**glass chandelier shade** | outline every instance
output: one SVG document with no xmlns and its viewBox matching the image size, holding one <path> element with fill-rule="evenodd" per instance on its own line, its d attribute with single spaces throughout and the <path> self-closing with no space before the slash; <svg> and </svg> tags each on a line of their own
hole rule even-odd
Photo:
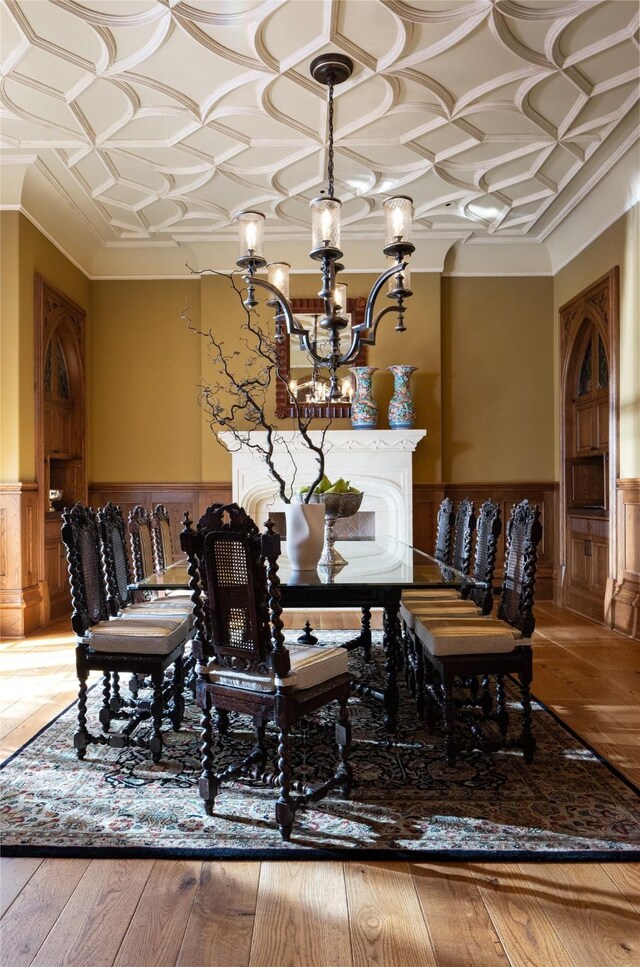
<svg viewBox="0 0 640 967">
<path fill-rule="evenodd" d="M 364 320 L 347 330 L 347 286 L 337 281 L 337 274 L 345 268 L 341 263 L 341 202 L 334 194 L 333 94 L 335 86 L 347 80 L 353 72 L 353 63 L 345 54 L 321 54 L 311 62 L 310 71 L 313 78 L 328 88 L 328 140 L 327 193 L 311 200 L 311 258 L 320 263 L 321 287 L 318 294 L 324 303 L 324 313 L 317 323 L 329 336 L 318 349 L 318 341 L 294 317 L 289 300 L 289 264 L 282 262 L 267 263 L 263 254 L 264 214 L 252 211 L 242 211 L 236 216 L 239 234 L 239 256 L 237 260 L 247 287 L 244 305 L 250 311 L 256 308 L 255 287 L 265 288 L 269 294 L 267 304 L 275 308 L 276 340 L 295 335 L 316 366 L 328 368 L 330 373 L 329 400 L 340 399 L 342 390 L 336 374 L 339 367 L 353 361 L 363 345 L 375 343 L 378 324 L 390 311 L 396 314 L 396 331 L 404 332 L 404 300 L 410 296 L 408 260 L 415 248 L 411 240 L 413 209 L 412 199 L 405 195 L 384 199 L 385 241 L 383 251 L 389 265 L 373 284 L 366 302 Z M 387 296 L 393 303 L 375 313 L 375 302 L 386 282 Z M 267 266 L 267 280 L 256 274 Z"/>
<path fill-rule="evenodd" d="M 289 281 L 290 264 L 285 262 L 273 262 L 267 264 L 268 282 L 281 292 L 288 301 L 290 296 Z"/>
<path fill-rule="evenodd" d="M 312 258 L 317 251 L 320 256 L 325 249 L 340 250 L 340 231 L 341 227 L 340 220 L 341 204 L 340 200 L 330 197 L 319 197 L 310 202 L 312 221 Z"/>
<path fill-rule="evenodd" d="M 411 242 L 411 232 L 413 209 L 413 203 L 411 198 L 407 196 L 397 196 L 387 199 L 382 203 L 385 215 L 385 246 L 403 242 Z"/>
<path fill-rule="evenodd" d="M 263 252 L 264 222 L 266 217 L 261 213 L 252 211 L 240 211 L 236 217 L 239 228 L 239 258 L 262 258 Z"/>
</svg>

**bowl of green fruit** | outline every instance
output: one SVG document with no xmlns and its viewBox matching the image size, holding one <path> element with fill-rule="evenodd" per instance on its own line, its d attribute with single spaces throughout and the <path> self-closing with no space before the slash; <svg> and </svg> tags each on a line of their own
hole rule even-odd
<svg viewBox="0 0 640 967">
<path fill-rule="evenodd" d="M 325 522 L 325 536 L 323 549 L 319 564 L 328 567 L 333 567 L 346 564 L 346 559 L 334 548 L 335 538 L 335 523 L 337 519 L 353 516 L 359 510 L 364 494 L 341 477 L 333 484 L 325 474 L 311 497 L 309 502 L 320 503 L 324 504 Z M 300 488 L 299 494 L 303 495 L 308 492 L 309 487 Z"/>
</svg>

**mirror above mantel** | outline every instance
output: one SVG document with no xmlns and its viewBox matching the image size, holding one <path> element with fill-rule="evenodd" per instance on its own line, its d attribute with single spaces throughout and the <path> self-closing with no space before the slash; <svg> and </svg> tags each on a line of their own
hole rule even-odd
<svg viewBox="0 0 640 967">
<path fill-rule="evenodd" d="M 342 391 L 341 399 L 328 401 L 329 373 L 327 368 L 315 366 L 309 354 L 300 347 L 298 338 L 290 337 L 278 344 L 280 374 L 283 378 L 277 380 L 276 395 L 276 414 L 279 419 L 294 416 L 294 408 L 290 393 L 296 398 L 301 415 L 328 419 L 349 418 L 351 414 L 351 399 L 355 386 L 353 377 L 349 370 L 353 366 L 366 365 L 366 346 L 362 346 L 356 358 L 339 372 L 339 384 Z M 295 318 L 307 328 L 318 341 L 318 347 L 324 350 L 323 341 L 328 341 L 328 334 L 317 325 L 324 312 L 324 301 L 318 298 L 291 299 L 291 305 Z M 364 319 L 365 299 L 347 299 L 347 315 L 350 325 L 340 336 L 345 347 L 349 345 L 351 327 L 362 323 Z"/>
</svg>

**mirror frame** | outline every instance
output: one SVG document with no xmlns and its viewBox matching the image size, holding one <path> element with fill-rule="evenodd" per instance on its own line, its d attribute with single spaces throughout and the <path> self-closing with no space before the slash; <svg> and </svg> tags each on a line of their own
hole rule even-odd
<svg viewBox="0 0 640 967">
<path fill-rule="evenodd" d="M 290 369 L 290 336 L 277 345 L 279 370 L 283 378 L 276 381 L 276 417 L 281 419 L 295 416 L 295 408 L 290 402 L 286 387 L 289 381 Z M 325 419 L 347 418 L 351 417 L 351 403 L 341 402 L 325 403 L 302 403 L 297 406 L 302 417 L 317 417 Z M 314 314 L 324 312 L 324 301 L 318 298 L 290 299 L 293 313 Z M 347 312 L 351 314 L 351 325 L 357 325 L 363 323 L 366 302 L 364 298 L 355 299 L 347 298 Z M 359 352 L 351 363 L 352 367 L 366 365 L 367 346 L 361 346 Z"/>
</svg>

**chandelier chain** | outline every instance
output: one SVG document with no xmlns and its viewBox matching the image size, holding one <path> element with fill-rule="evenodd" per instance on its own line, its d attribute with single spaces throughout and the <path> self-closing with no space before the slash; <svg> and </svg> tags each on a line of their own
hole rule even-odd
<svg viewBox="0 0 640 967">
<path fill-rule="evenodd" d="M 334 198 L 334 157 L 333 134 L 333 122 L 334 112 L 333 103 L 334 81 L 333 74 L 328 78 L 328 127 L 329 131 L 328 152 L 328 198 Z"/>
</svg>

